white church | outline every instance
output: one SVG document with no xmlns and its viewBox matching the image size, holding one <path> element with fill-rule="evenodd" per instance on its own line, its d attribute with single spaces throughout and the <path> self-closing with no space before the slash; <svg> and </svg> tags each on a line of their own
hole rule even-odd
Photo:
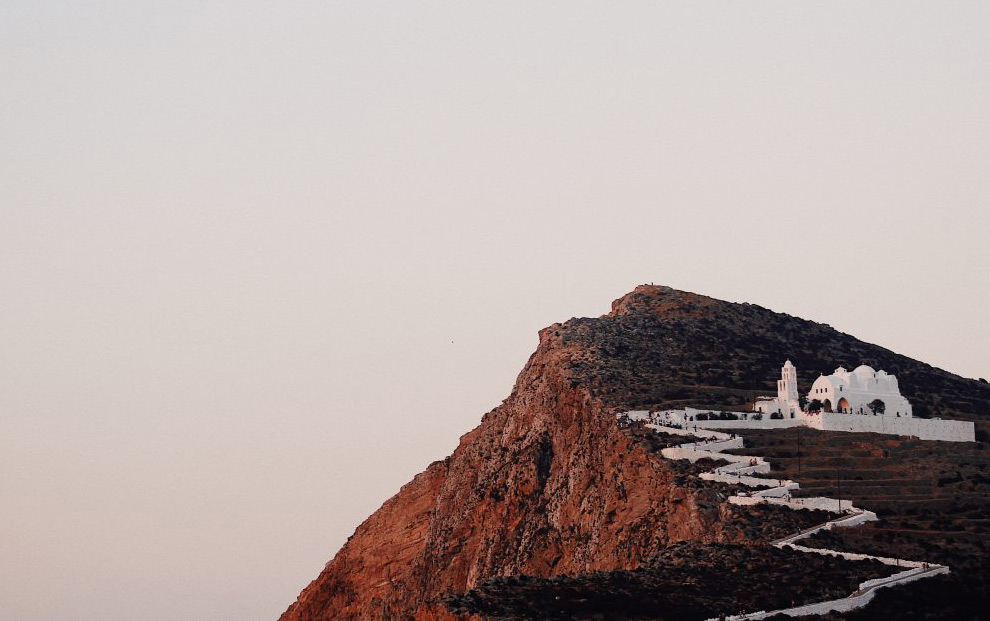
<svg viewBox="0 0 990 621">
<path fill-rule="evenodd" d="M 781 378 L 777 383 L 778 396 L 757 398 L 754 409 L 759 415 L 748 416 L 740 412 L 738 421 L 705 421 L 705 427 L 732 427 L 781 428 L 801 425 L 828 431 L 866 432 L 917 437 L 921 439 L 970 442 L 975 441 L 975 424 L 968 421 L 914 418 L 911 404 L 900 392 L 897 378 L 893 375 L 863 364 L 851 372 L 841 367 L 829 375 L 821 375 L 815 380 L 802 409 L 797 386 L 797 370 L 788 359 L 782 367 Z M 685 418 L 695 419 L 696 413 L 686 412 Z M 820 409 L 807 407 L 817 401 Z"/>
<path fill-rule="evenodd" d="M 821 404 L 821 412 L 863 415 L 880 415 L 912 418 L 912 408 L 907 399 L 900 394 L 897 377 L 882 370 L 878 371 L 867 365 L 861 365 L 851 372 L 839 366 L 830 376 L 821 375 L 816 380 L 806 398 L 808 403 L 815 401 Z M 776 414 L 783 418 L 794 418 L 804 415 L 798 397 L 797 370 L 788 359 L 783 366 L 781 378 L 777 383 L 778 393 L 777 398 L 763 397 L 756 401 L 754 410 L 768 416 Z"/>
<path fill-rule="evenodd" d="M 788 359 L 782 367 L 781 378 L 777 383 L 777 397 L 759 397 L 754 404 L 754 412 L 722 412 L 726 417 L 716 416 L 714 411 L 689 408 L 656 412 L 636 411 L 628 413 L 685 429 L 690 427 L 708 429 L 780 429 L 802 426 L 825 431 L 863 432 L 916 437 L 923 440 L 975 442 L 975 424 L 969 421 L 918 418 L 913 416 L 911 404 L 900 394 L 898 382 L 894 375 L 862 365 L 850 372 L 841 367 L 829 376 L 821 375 L 814 381 L 803 408 L 798 394 L 797 369 Z M 816 401 L 820 408 L 808 407 Z"/>
<path fill-rule="evenodd" d="M 900 393 L 896 376 L 889 374 L 882 370 L 877 371 L 866 365 L 861 365 L 851 372 L 841 367 L 829 376 L 821 375 L 814 383 L 808 397 L 809 403 L 815 398 L 822 404 L 822 411 L 864 415 L 871 414 L 901 417 L 912 417 L 912 406 Z"/>
</svg>

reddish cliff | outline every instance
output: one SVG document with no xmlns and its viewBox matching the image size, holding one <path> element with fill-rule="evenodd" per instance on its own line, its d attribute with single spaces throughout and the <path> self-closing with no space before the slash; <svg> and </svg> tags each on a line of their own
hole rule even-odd
<svg viewBox="0 0 990 621">
<path fill-rule="evenodd" d="M 708 491 L 677 488 L 667 463 L 631 441 L 619 430 L 614 417 L 567 369 L 590 354 L 585 348 L 563 344 L 558 326 L 542 330 L 539 344 L 505 403 L 486 415 L 478 428 L 464 436 L 451 457 L 430 466 L 363 523 L 336 556 L 281 617 L 286 620 L 413 617 L 420 619 L 450 619 L 439 600 L 445 594 L 464 592 L 482 579 L 522 573 L 544 577 L 592 570 L 634 568 L 672 541 L 719 539 L 719 504 Z"/>
</svg>

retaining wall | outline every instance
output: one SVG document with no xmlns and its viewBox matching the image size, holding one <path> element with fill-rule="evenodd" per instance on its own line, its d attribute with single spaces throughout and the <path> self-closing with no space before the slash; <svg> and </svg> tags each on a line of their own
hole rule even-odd
<svg viewBox="0 0 990 621">
<path fill-rule="evenodd" d="M 966 421 L 913 418 L 847 414 L 824 413 L 808 417 L 807 422 L 808 427 L 829 431 L 868 432 L 917 437 L 924 440 L 935 440 L 965 442 L 975 441 L 975 428 L 974 423 Z"/>
<path fill-rule="evenodd" d="M 684 410 L 665 411 L 651 415 L 645 411 L 626 412 L 634 420 L 647 420 L 664 421 L 682 425 L 688 430 L 695 429 L 774 429 L 798 427 L 803 425 L 820 430 L 848 432 L 870 432 L 890 435 L 911 436 L 924 440 L 935 440 L 961 442 L 975 442 L 975 426 L 973 422 L 953 420 L 927 419 L 908 417 L 882 416 L 833 413 L 825 413 L 810 415 L 799 414 L 797 418 L 771 419 L 765 416 L 762 420 L 723 420 L 690 421 L 691 417 L 697 418 L 697 414 L 708 411 L 688 408 Z M 732 412 L 741 417 L 743 413 Z M 659 430 L 670 432 L 667 428 Z M 753 413 L 745 413 L 751 417 Z"/>
<path fill-rule="evenodd" d="M 805 420 L 800 418 L 788 419 L 768 419 L 765 415 L 763 420 L 710 420 L 694 422 L 688 422 L 687 425 L 698 425 L 699 429 L 703 427 L 706 429 L 773 429 L 788 428 L 802 426 L 806 424 Z"/>
</svg>

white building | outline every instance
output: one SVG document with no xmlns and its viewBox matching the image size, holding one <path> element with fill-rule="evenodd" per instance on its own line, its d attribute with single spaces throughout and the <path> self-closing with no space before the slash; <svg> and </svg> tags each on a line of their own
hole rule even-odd
<svg viewBox="0 0 990 621">
<path fill-rule="evenodd" d="M 822 375 L 815 381 L 807 398 L 809 402 L 816 399 L 821 402 L 823 411 L 862 415 L 881 414 L 880 410 L 875 412 L 868 404 L 880 401 L 883 415 L 891 417 L 912 417 L 912 406 L 900 393 L 896 377 L 881 370 L 877 371 L 866 365 L 861 365 L 851 372 L 841 367 L 829 376 Z"/>
<path fill-rule="evenodd" d="M 778 413 L 784 418 L 794 418 L 801 410 L 799 403 L 796 373 L 796 369 L 788 358 L 782 368 L 781 379 L 777 381 L 778 393 L 777 398 L 764 397 L 758 398 L 753 409 L 767 416 Z"/>
</svg>

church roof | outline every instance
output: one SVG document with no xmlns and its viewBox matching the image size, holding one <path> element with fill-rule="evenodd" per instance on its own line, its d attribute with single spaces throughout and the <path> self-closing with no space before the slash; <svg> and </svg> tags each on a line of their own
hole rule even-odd
<svg viewBox="0 0 990 621">
<path fill-rule="evenodd" d="M 853 372 L 856 375 L 873 377 L 876 373 L 876 370 L 871 367 L 864 364 L 857 367 Z"/>
</svg>

